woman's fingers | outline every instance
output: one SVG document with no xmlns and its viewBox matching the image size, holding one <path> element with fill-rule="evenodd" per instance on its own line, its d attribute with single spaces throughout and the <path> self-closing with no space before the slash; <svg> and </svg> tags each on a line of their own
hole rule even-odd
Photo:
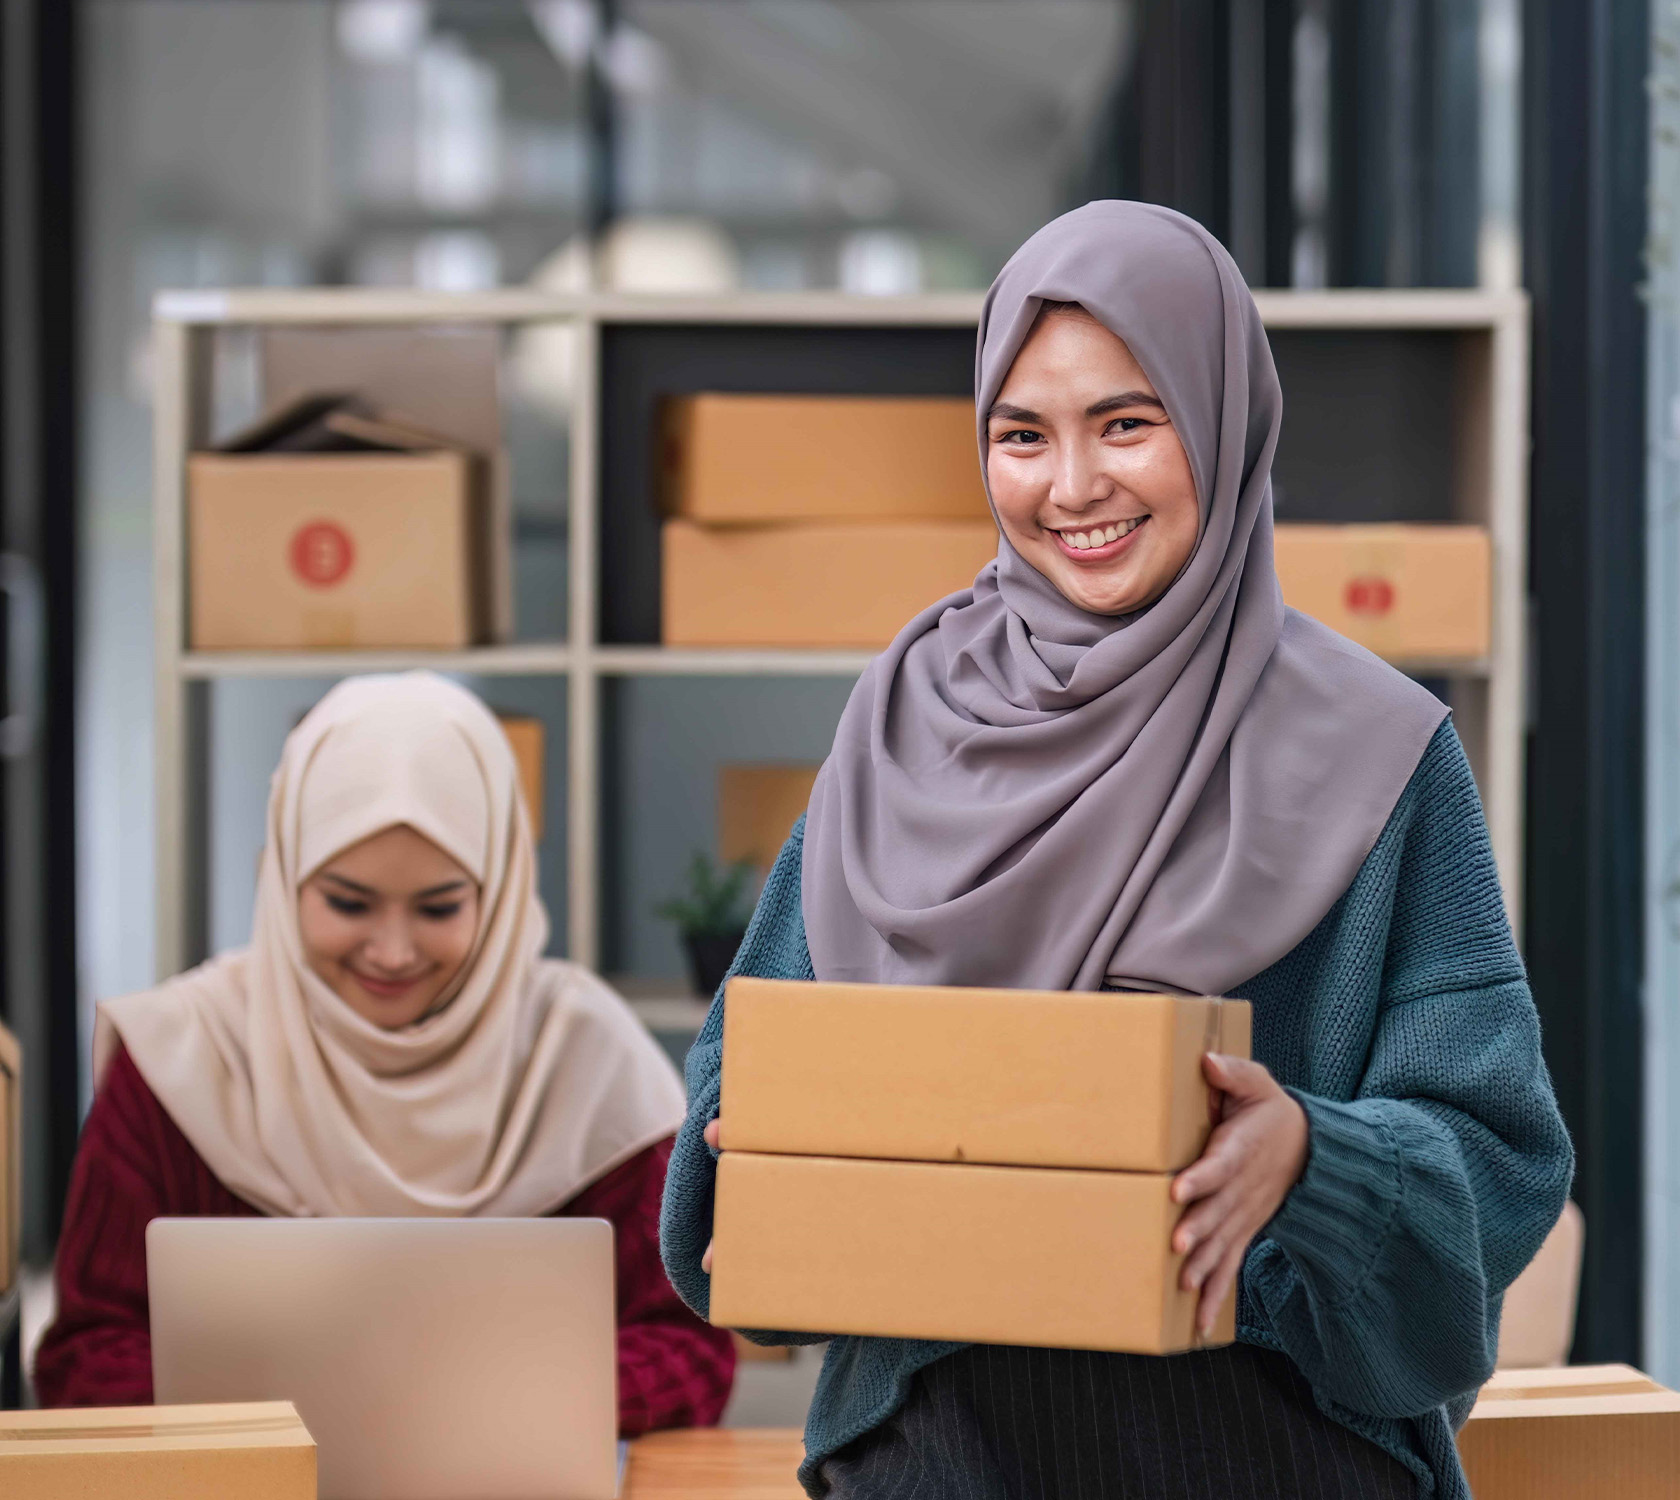
<svg viewBox="0 0 1680 1500">
<path fill-rule="evenodd" d="M 1261 1064 L 1245 1059 L 1209 1052 L 1202 1059 L 1204 1077 L 1211 1086 L 1229 1096 L 1227 1114 L 1231 1106 L 1262 1097 L 1278 1088 L 1268 1070 Z"/>
<path fill-rule="evenodd" d="M 712 1269 L 713 1251 L 713 1242 L 710 1240 L 701 1258 L 701 1268 L 703 1272 L 709 1275 Z"/>
<path fill-rule="evenodd" d="M 705 1144 L 714 1150 L 720 1150 L 720 1120 L 715 1118 L 704 1127 L 703 1137 Z"/>
<path fill-rule="evenodd" d="M 1211 1135 L 1201 1157 L 1174 1179 L 1171 1190 L 1172 1201 L 1187 1204 L 1217 1192 L 1239 1173 L 1250 1151 L 1243 1118 L 1240 1114 L 1231 1114 Z"/>
<path fill-rule="evenodd" d="M 1230 1246 L 1203 1287 L 1198 1307 L 1197 1322 L 1198 1328 L 1203 1338 L 1211 1335 L 1221 1308 L 1232 1291 L 1248 1245 L 1248 1238 Z"/>
</svg>

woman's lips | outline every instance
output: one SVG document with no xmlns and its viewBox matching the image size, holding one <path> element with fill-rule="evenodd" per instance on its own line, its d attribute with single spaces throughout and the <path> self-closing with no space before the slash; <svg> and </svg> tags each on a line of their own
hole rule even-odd
<svg viewBox="0 0 1680 1500">
<path fill-rule="evenodd" d="M 1080 549 L 1071 545 L 1059 531 L 1051 530 L 1057 546 L 1064 556 L 1078 563 L 1103 563 L 1121 555 L 1131 547 L 1143 530 L 1148 517 L 1144 517 L 1141 523 L 1114 541 L 1095 547 Z"/>
<path fill-rule="evenodd" d="M 425 976 L 421 975 L 395 980 L 378 978 L 353 968 L 348 971 L 359 985 L 369 993 L 384 998 L 398 998 L 410 992 Z"/>
</svg>

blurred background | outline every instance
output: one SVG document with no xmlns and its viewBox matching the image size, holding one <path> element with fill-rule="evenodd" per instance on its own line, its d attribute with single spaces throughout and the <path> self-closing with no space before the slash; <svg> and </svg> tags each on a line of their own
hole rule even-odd
<svg viewBox="0 0 1680 1500">
<path fill-rule="evenodd" d="M 1018 243 L 1051 216 L 1095 196 L 1144 197 L 1191 213 L 1222 238 L 1255 288 L 1522 288 L 1532 300 L 1529 663 L 1523 929 L 1550 1062 L 1582 1159 L 1576 1194 L 1590 1226 L 1575 1359 L 1640 1361 L 1660 1378 L 1680 1379 L 1680 1120 L 1668 1105 L 1680 1075 L 1680 334 L 1674 204 L 1680 185 L 1680 7 L 1663 0 L 829 0 L 5 0 L 0 59 L 5 624 L 5 969 L 0 1001 L 31 1056 L 26 1250 L 49 1256 L 80 1115 L 92 1002 L 153 980 L 151 306 L 159 289 L 316 285 L 716 294 L 833 290 L 865 297 L 982 290 Z M 555 328 L 510 337 L 500 357 L 519 579 L 563 577 L 565 432 L 574 350 Z M 210 923 L 216 943 L 243 939 L 267 773 L 281 738 L 325 681 L 218 685 L 206 793 L 220 811 Z M 819 759 L 848 683 L 809 680 L 771 716 L 756 684 L 621 689 L 626 777 L 683 778 L 682 724 L 743 723 L 785 757 Z M 657 976 L 681 969 L 673 937 L 637 914 L 606 940 L 618 966 Z M 251 366 L 233 336 L 214 366 L 220 425 L 252 414 Z M 566 616 L 561 587 L 517 589 L 519 639 L 553 636 Z"/>
</svg>

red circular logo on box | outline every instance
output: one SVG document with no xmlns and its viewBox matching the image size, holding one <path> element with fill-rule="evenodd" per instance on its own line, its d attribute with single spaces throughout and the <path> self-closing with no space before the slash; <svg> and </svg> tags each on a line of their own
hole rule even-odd
<svg viewBox="0 0 1680 1500">
<path fill-rule="evenodd" d="M 1349 611 L 1356 614 L 1383 615 L 1390 611 L 1394 603 L 1394 588 L 1388 580 L 1379 576 L 1363 576 L 1351 579 L 1345 588 L 1345 604 Z"/>
<path fill-rule="evenodd" d="M 348 533 L 337 524 L 326 521 L 312 521 L 299 528 L 290 542 L 290 560 L 293 571 L 304 583 L 321 588 L 331 587 L 344 579 L 353 566 L 355 554 L 353 543 Z"/>
</svg>

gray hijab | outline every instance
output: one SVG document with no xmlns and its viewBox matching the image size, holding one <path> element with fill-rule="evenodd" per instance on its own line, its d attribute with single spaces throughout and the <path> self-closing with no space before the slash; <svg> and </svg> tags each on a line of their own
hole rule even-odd
<svg viewBox="0 0 1680 1500">
<path fill-rule="evenodd" d="M 1095 616 L 1074 605 L 1003 540 L 971 588 L 922 611 L 869 667 L 852 693 L 811 799 L 803 852 L 803 912 L 817 979 L 1092 990 L 1107 985 L 1220 994 L 1251 978 L 1296 947 L 1347 890 L 1447 712 L 1434 696 L 1361 648 L 1283 605 L 1273 563 L 1270 471 L 1281 421 L 1281 393 L 1260 316 L 1234 263 L 1214 238 L 1188 218 L 1151 204 L 1101 200 L 1064 215 L 1034 234 L 1002 270 L 983 304 L 975 387 L 983 471 L 987 413 L 1044 300 L 1077 302 L 1127 344 L 1156 387 L 1188 455 L 1201 503 L 1201 539 L 1180 577 L 1154 605 L 1130 617 Z"/>
</svg>

